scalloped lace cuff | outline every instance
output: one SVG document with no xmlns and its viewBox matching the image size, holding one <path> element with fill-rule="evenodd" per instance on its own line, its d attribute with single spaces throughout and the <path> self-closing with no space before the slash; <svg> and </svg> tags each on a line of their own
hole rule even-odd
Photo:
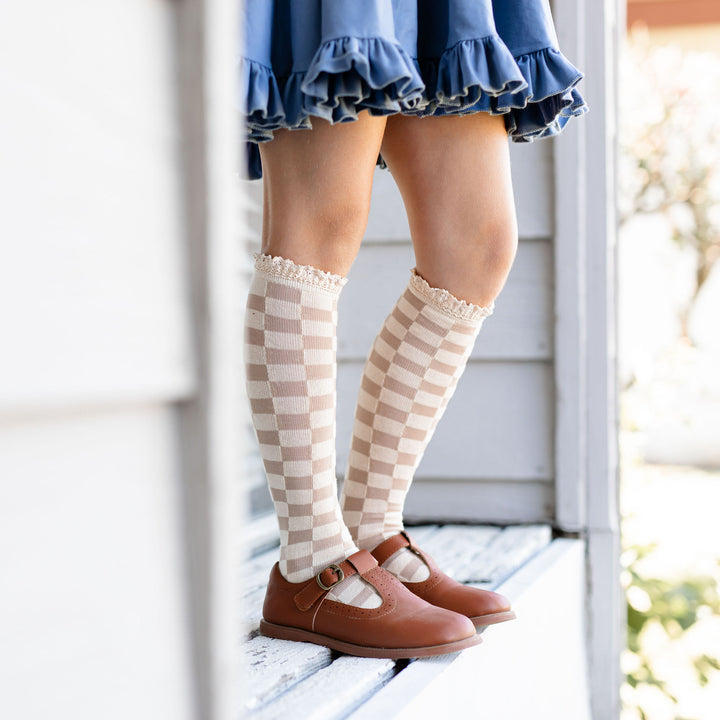
<svg viewBox="0 0 720 720">
<path fill-rule="evenodd" d="M 410 288 L 415 294 L 424 301 L 450 317 L 475 323 L 479 323 L 486 317 L 492 314 L 495 306 L 494 301 L 490 306 L 484 307 L 472 304 L 457 298 L 445 289 L 431 287 L 418 273 L 414 267 L 411 271 Z"/>
<path fill-rule="evenodd" d="M 309 265 L 299 265 L 291 260 L 276 256 L 272 256 L 260 253 L 254 254 L 256 270 L 268 276 L 296 282 L 305 285 L 310 285 L 329 292 L 338 294 L 348 279 L 339 275 L 324 271 Z"/>
</svg>

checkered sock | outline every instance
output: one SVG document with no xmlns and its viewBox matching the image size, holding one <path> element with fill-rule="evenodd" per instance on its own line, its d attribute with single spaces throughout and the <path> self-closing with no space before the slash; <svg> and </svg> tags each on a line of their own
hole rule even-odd
<svg viewBox="0 0 720 720">
<path fill-rule="evenodd" d="M 245 327 L 246 384 L 253 420 L 280 529 L 280 572 L 289 582 L 301 582 L 309 579 L 330 564 L 339 562 L 357 550 L 343 522 L 337 496 L 335 469 L 336 342 L 337 300 L 345 279 L 309 266 L 299 266 L 289 260 L 260 255 L 257 260 L 248 298 Z M 328 594 L 329 598 L 360 607 L 377 607 L 382 603 L 379 594 L 359 576 L 353 576 Z"/>
<path fill-rule="evenodd" d="M 492 313 L 493 306 L 483 308 L 457 299 L 445 290 L 433 288 L 413 269 L 409 284 L 388 317 L 373 345 L 364 369 L 356 412 L 348 466 L 340 503 L 345 521 L 359 547 L 371 550 L 380 543 L 403 529 L 403 505 L 415 471 L 463 371 L 484 318 Z M 417 582 L 429 577 L 428 568 L 418 556 L 404 548 L 387 560 L 384 566 L 403 580 Z"/>
</svg>

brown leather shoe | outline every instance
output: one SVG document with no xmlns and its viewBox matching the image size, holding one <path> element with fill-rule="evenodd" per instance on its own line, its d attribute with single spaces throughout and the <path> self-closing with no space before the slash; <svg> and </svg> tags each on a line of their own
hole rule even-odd
<svg viewBox="0 0 720 720">
<path fill-rule="evenodd" d="M 372 553 L 380 566 L 402 548 L 408 548 L 419 556 L 427 565 L 430 571 L 429 579 L 419 582 L 403 582 L 402 584 L 417 596 L 436 606 L 454 611 L 468 617 L 477 628 L 513 619 L 517 616 L 511 609 L 509 600 L 500 594 L 490 591 L 471 587 L 459 583 L 442 572 L 431 558 L 414 544 L 409 534 L 403 531 L 379 544 Z"/>
<path fill-rule="evenodd" d="M 480 638 L 466 617 L 431 605 L 407 590 L 392 574 L 380 567 L 368 551 L 361 550 L 339 564 L 330 565 L 311 579 L 302 583 L 290 583 L 281 576 L 277 563 L 272 569 L 264 603 L 260 631 L 265 635 L 276 638 L 311 642 L 353 655 L 390 659 L 425 657 L 455 652 L 477 644 Z M 365 609 L 326 599 L 328 591 L 356 573 L 360 575 L 376 589 L 383 599 L 378 608 Z"/>
</svg>

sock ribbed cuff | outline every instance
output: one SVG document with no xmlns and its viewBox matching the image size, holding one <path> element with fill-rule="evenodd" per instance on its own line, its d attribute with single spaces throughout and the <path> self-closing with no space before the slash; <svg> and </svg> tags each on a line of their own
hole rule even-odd
<svg viewBox="0 0 720 720">
<path fill-rule="evenodd" d="M 445 289 L 431 287 L 423 277 L 413 267 L 409 286 L 410 290 L 420 299 L 442 313 L 455 320 L 463 320 L 473 324 L 480 323 L 494 311 L 494 301 L 490 306 L 484 307 L 473 304 L 457 298 Z"/>
<path fill-rule="evenodd" d="M 300 265 L 289 259 L 258 253 L 254 255 L 256 271 L 275 280 L 283 280 L 289 285 L 294 285 L 300 287 L 312 286 L 331 293 L 338 294 L 346 283 L 348 279 L 339 275 L 319 269 L 309 265 Z"/>
</svg>

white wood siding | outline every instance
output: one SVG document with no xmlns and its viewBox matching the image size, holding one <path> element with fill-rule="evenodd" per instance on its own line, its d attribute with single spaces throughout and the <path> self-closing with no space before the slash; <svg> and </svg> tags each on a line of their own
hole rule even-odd
<svg viewBox="0 0 720 720">
<path fill-rule="evenodd" d="M 553 319 L 552 298 L 553 261 L 551 244 L 546 240 L 528 240 L 521 243 L 511 275 L 497 303 L 496 315 L 486 319 L 471 356 L 473 360 L 548 360 L 552 358 L 551 328 Z M 402 241 L 380 242 L 366 238 L 349 275 L 349 281 L 341 293 L 339 304 L 338 354 L 345 362 L 364 361 L 371 345 L 385 318 L 409 280 L 409 269 L 415 266 L 411 244 Z M 372 278 L 372 285 L 368 286 L 368 278 Z"/>
<path fill-rule="evenodd" d="M 235 182 L 238 126 L 235 111 L 236 4 L 213 0 L 111 0 L 107 2 L 32 0 L 0 6 L 0 192 L 0 245 L 0 573 L 1 717 L 70 719 L 227 720 L 235 713 L 242 676 L 237 669 L 235 571 L 238 515 L 237 476 L 242 440 L 237 423 L 237 296 L 245 294 L 238 280 Z"/>
<path fill-rule="evenodd" d="M 119 720 L 134 718 L 188 720 L 195 716 L 183 550 L 175 423 L 172 410 L 167 405 L 148 405 L 102 411 L 78 411 L 17 421 L 4 419 L 0 433 L 0 540 L 3 589 L 0 604 L 3 658 L 0 664 L 3 688 L 0 703 L 2 717 L 33 720 L 47 717 Z"/>
<path fill-rule="evenodd" d="M 13 341 L 3 344 L 0 395 L 5 410 L 186 394 L 191 386 L 192 367 L 187 324 L 183 315 L 186 289 L 179 235 L 182 226 L 179 190 L 179 131 L 176 109 L 173 3 L 143 0 L 65 3 L 60 13 L 54 3 L 37 1 L 4 4 L 0 13 L 0 84 L 3 100 L 0 175 L 3 190 L 2 245 L 12 260 L 0 263 L 0 289 L 14 312 L 3 312 L 2 334 Z"/>
<path fill-rule="evenodd" d="M 560 44 L 574 54 L 586 75 L 583 91 L 591 111 L 583 120 L 557 140 L 555 153 L 557 234 L 556 239 L 556 381 L 557 387 L 556 478 L 557 524 L 560 530 L 582 533 L 586 539 L 588 651 L 592 712 L 594 720 L 613 720 L 620 715 L 620 653 L 625 639 L 623 594 L 620 586 L 618 493 L 615 280 L 616 188 L 615 184 L 617 61 L 619 42 L 624 30 L 624 4 L 618 0 L 591 1 L 554 0 Z"/>
</svg>

